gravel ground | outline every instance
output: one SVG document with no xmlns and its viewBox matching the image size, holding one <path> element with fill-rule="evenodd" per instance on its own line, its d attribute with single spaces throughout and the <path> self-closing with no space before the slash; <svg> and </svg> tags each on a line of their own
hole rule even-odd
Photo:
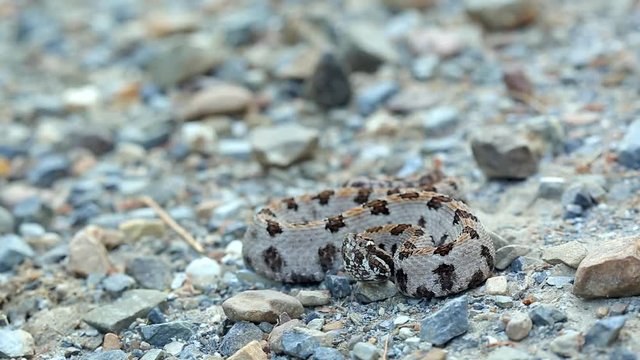
<svg viewBox="0 0 640 360">
<path fill-rule="evenodd" d="M 542 0 L 230 1 L 124 0 L 97 2 L 0 0 L 0 285 L 0 357 L 50 359 L 363 359 L 636 359 L 640 353 L 640 102 L 640 4 L 631 0 Z M 357 284 L 342 273 L 329 275 L 323 283 L 304 286 L 275 283 L 254 273 L 242 263 L 242 237 L 255 212 L 270 200 L 329 188 L 357 176 L 408 176 L 424 174 L 435 166 L 463 182 L 466 201 L 493 236 L 497 251 L 495 275 L 480 287 L 443 299 L 411 299 L 398 294 L 392 284 Z"/>
</svg>

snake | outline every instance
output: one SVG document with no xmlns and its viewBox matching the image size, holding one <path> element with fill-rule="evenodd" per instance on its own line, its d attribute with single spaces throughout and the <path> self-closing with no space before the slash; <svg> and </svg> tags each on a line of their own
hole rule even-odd
<svg viewBox="0 0 640 360">
<path fill-rule="evenodd" d="M 381 179 L 356 178 L 338 187 L 299 196 L 279 199 L 271 202 L 255 214 L 244 235 L 242 255 L 245 265 L 257 273 L 270 279 L 285 283 L 315 283 L 323 281 L 327 274 L 336 274 L 343 270 L 355 280 L 366 282 L 393 281 L 399 291 L 406 296 L 420 298 L 446 297 L 481 285 L 493 273 L 495 252 L 491 237 L 463 200 L 457 179 L 445 177 L 441 172 L 433 172 L 414 179 L 385 178 Z"/>
</svg>

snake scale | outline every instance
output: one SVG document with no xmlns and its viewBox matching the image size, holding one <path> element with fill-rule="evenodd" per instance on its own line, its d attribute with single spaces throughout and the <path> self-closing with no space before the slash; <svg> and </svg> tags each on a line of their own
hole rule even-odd
<svg viewBox="0 0 640 360">
<path fill-rule="evenodd" d="M 293 198 L 287 198 L 274 201 L 257 213 L 248 228 L 243 241 L 243 258 L 247 266 L 269 278 L 286 283 L 308 283 L 322 281 L 326 273 L 335 273 L 342 269 L 358 281 L 379 281 L 387 279 L 394 281 L 399 291 L 407 296 L 427 298 L 448 296 L 480 285 L 493 273 L 495 251 L 489 235 L 464 202 L 460 201 L 457 183 L 437 172 L 412 180 L 378 180 L 356 179 L 348 182 L 342 187 Z"/>
</svg>

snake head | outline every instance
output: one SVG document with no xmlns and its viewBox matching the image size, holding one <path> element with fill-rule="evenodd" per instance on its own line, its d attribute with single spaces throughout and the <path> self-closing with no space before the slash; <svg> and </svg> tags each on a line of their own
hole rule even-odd
<svg viewBox="0 0 640 360">
<path fill-rule="evenodd" d="M 345 269 L 354 279 L 361 281 L 378 281 L 387 279 L 393 276 L 394 272 L 394 265 L 392 255 L 388 252 L 379 248 L 371 239 L 359 234 L 353 234 L 351 233 L 346 235 L 342 247 L 342 253 Z"/>
</svg>

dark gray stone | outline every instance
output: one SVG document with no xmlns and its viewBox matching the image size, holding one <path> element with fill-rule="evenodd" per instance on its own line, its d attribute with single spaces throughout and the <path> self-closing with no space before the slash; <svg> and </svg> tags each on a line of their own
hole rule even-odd
<svg viewBox="0 0 640 360">
<path fill-rule="evenodd" d="M 557 322 L 562 322 L 567 321 L 567 317 L 565 313 L 546 305 L 540 304 L 533 306 L 529 311 L 529 316 L 534 324 L 538 326 L 551 326 Z"/>
<path fill-rule="evenodd" d="M 383 282 L 358 282 L 354 289 L 354 293 L 356 300 L 362 303 L 369 303 L 383 300 L 394 296 L 397 292 L 397 288 L 393 282 L 389 281 Z"/>
<path fill-rule="evenodd" d="M 53 216 L 53 210 L 48 206 L 37 196 L 33 196 L 18 202 L 13 209 L 13 214 L 17 223 L 28 222 L 37 223 L 46 226 L 49 224 Z"/>
<path fill-rule="evenodd" d="M 250 322 L 241 321 L 234 324 L 224 337 L 220 345 L 220 353 L 225 356 L 229 356 L 233 354 L 251 341 L 255 340 L 259 341 L 262 340 L 263 333 L 258 326 Z"/>
<path fill-rule="evenodd" d="M 346 106 L 349 102 L 352 94 L 351 87 L 348 75 L 334 55 L 330 53 L 325 53 L 318 63 L 310 80 L 309 85 L 309 93 L 312 100 L 323 109 Z"/>
<path fill-rule="evenodd" d="M 154 290 L 139 289 L 135 290 L 130 290 L 124 293 L 120 299 L 113 303 L 96 308 L 85 315 L 83 319 L 86 323 L 103 332 L 118 332 L 128 327 L 136 318 L 144 318 L 152 308 L 156 307 L 163 303 L 166 299 L 166 293 Z"/>
<path fill-rule="evenodd" d="M 634 121 L 628 128 L 622 141 L 619 146 L 618 162 L 626 167 L 634 169 L 640 169 L 640 119 Z"/>
<path fill-rule="evenodd" d="M 421 326 L 420 338 L 431 343 L 436 346 L 442 346 L 452 339 L 467 332 L 469 327 L 468 310 L 468 300 L 466 295 L 449 301 L 438 311 L 423 320 Z"/>
<path fill-rule="evenodd" d="M 349 278 L 343 276 L 331 275 L 327 275 L 324 281 L 325 285 L 330 292 L 333 298 L 343 298 L 351 294 L 352 289 L 349 282 Z"/>
<path fill-rule="evenodd" d="M 102 280 L 102 284 L 104 289 L 110 293 L 115 294 L 120 293 L 132 287 L 135 283 L 135 279 L 125 274 L 120 273 L 116 273 L 108 276 Z"/>
<path fill-rule="evenodd" d="M 121 350 L 110 350 L 112 351 L 97 352 L 90 355 L 85 359 L 89 360 L 124 360 L 128 359 L 128 354 Z"/>
<path fill-rule="evenodd" d="M 282 334 L 282 347 L 285 354 L 305 359 L 312 355 L 317 348 L 321 345 L 319 340 L 315 337 L 307 333 L 290 330 Z"/>
<path fill-rule="evenodd" d="M 357 102 L 357 107 L 360 114 L 365 116 L 369 115 L 399 91 L 399 87 L 397 83 L 390 81 L 384 81 L 365 88 L 358 94 L 356 102 Z"/>
<path fill-rule="evenodd" d="M 566 207 L 570 205 L 575 205 L 579 206 L 584 210 L 588 209 L 598 204 L 600 199 L 604 196 L 606 192 L 602 187 L 597 184 L 589 182 L 590 183 L 578 183 L 570 186 L 563 192 L 562 199 L 562 204 Z"/>
<path fill-rule="evenodd" d="M 126 266 L 126 273 L 134 278 L 141 287 L 151 289 L 163 290 L 169 286 L 172 277 L 169 263 L 158 257 L 148 256 L 144 257 L 137 257 L 128 262 Z"/>
<path fill-rule="evenodd" d="M 27 258 L 32 258 L 35 254 L 29 245 L 20 237 L 14 234 L 8 234 L 6 235 L 0 236 L 0 272 L 10 271 L 23 262 Z"/>
<path fill-rule="evenodd" d="M 55 181 L 68 175 L 70 167 L 70 161 L 65 156 L 59 155 L 49 155 L 38 160 L 32 168 L 27 173 L 27 180 L 33 185 L 41 187 L 50 187 Z"/>
<path fill-rule="evenodd" d="M 341 360 L 345 357 L 337 349 L 325 347 L 319 347 L 314 350 L 311 360 Z"/>
<path fill-rule="evenodd" d="M 593 345 L 602 347 L 611 345 L 617 339 L 621 329 L 625 324 L 626 320 L 626 316 L 613 316 L 597 321 L 589 330 L 585 336 L 585 345 Z"/>
<path fill-rule="evenodd" d="M 193 324 L 186 321 L 174 321 L 160 324 L 146 325 L 140 326 L 140 331 L 144 340 L 152 345 L 160 347 L 165 345 L 175 340 L 189 340 L 190 337 L 194 335 Z"/>
</svg>

